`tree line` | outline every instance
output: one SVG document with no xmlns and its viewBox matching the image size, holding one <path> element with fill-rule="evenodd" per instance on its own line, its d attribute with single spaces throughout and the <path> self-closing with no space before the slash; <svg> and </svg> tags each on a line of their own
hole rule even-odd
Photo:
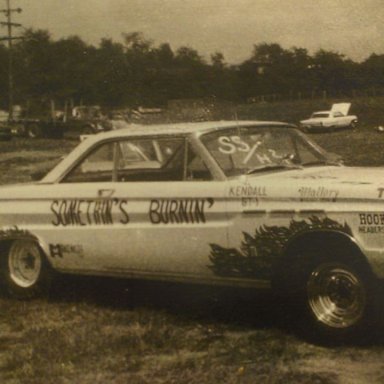
<svg viewBox="0 0 384 384">
<path fill-rule="evenodd" d="M 21 104 L 35 100 L 50 99 L 61 101 L 72 100 L 77 104 L 97 104 L 109 107 L 164 106 L 168 100 L 181 99 L 215 98 L 237 102 L 249 100 L 261 95 L 288 95 L 292 94 L 313 95 L 321 91 L 339 94 L 350 94 L 356 90 L 371 89 L 384 89 L 384 55 L 371 54 L 364 62 L 356 63 L 338 52 L 320 50 L 311 56 L 306 49 L 296 47 L 284 50 L 279 44 L 255 44 L 249 58 L 238 65 L 228 65 L 222 52 L 213 52 L 207 60 L 196 50 L 187 46 L 180 47 L 174 51 L 168 43 L 156 45 L 139 32 L 124 33 L 122 42 L 116 42 L 111 39 L 102 39 L 98 46 L 88 44 L 76 35 L 54 41 L 47 30 L 27 29 L 23 35 L 23 39 L 14 44 L 13 53 L 14 60 L 15 102 Z M 8 47 L 0 44 L 0 86 L 5 91 L 0 94 L 0 104 L 6 108 L 8 97 Z"/>
</svg>

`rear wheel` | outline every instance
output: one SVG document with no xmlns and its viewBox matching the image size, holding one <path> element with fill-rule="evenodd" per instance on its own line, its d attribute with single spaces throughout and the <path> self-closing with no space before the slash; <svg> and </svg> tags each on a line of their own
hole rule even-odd
<svg viewBox="0 0 384 384">
<path fill-rule="evenodd" d="M 50 284 L 51 278 L 48 264 L 38 244 L 32 239 L 20 239 L 15 241 L 10 245 L 7 256 L 2 258 L 2 281 L 8 294 L 13 297 L 21 299 L 26 299 L 35 297 L 47 292 Z"/>
</svg>

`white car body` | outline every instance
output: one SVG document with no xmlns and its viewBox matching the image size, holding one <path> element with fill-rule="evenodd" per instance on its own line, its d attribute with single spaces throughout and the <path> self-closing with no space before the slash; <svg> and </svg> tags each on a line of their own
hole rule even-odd
<svg viewBox="0 0 384 384">
<path fill-rule="evenodd" d="M 248 287 L 268 288 L 273 284 L 284 287 L 285 280 L 295 269 L 297 261 L 292 255 L 298 249 L 334 255 L 334 249 L 350 250 L 346 257 L 359 254 L 359 260 L 374 278 L 384 278 L 384 168 L 350 168 L 332 162 L 326 153 L 299 131 L 286 124 L 269 122 L 235 122 L 213 122 L 137 127 L 103 133 L 87 138 L 39 182 L 0 187 L 0 239 L 4 257 L 9 256 L 7 281 L 20 292 L 32 290 L 39 282 L 40 262 L 30 260 L 32 251 L 22 256 L 11 248 L 14 243 L 28 248 L 32 242 L 37 245 L 50 268 L 66 273 L 115 276 Z M 330 322 L 325 324 L 331 330 L 353 327 L 363 316 L 359 313 L 344 326 Z M 339 273 L 337 267 L 330 278 L 358 285 L 350 275 Z"/>
<path fill-rule="evenodd" d="M 350 127 L 352 128 L 356 127 L 358 120 L 357 115 L 348 115 L 351 103 L 337 103 L 332 106 L 331 110 L 327 111 L 318 111 L 313 113 L 309 119 L 304 120 L 300 121 L 300 126 L 304 131 L 308 132 L 318 130 L 333 130 Z"/>
</svg>

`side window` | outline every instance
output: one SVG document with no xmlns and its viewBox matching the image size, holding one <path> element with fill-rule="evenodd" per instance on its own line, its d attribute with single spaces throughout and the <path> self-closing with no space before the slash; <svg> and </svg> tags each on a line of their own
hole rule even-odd
<svg viewBox="0 0 384 384">
<path fill-rule="evenodd" d="M 110 181 L 125 182 L 166 181 L 197 180 L 212 180 L 211 174 L 199 156 L 195 154 L 190 145 L 187 146 L 185 138 L 179 137 L 155 137 L 151 138 L 136 138 L 112 141 L 104 143 L 95 149 L 74 168 L 64 179 L 63 183 L 86 182 L 106 182 Z"/>
<path fill-rule="evenodd" d="M 64 182 L 74 183 L 75 182 L 105 182 L 113 180 L 114 164 L 114 160 L 116 155 L 117 147 L 115 143 L 109 142 L 97 148 L 93 151 L 65 177 Z"/>
<path fill-rule="evenodd" d="M 183 161 L 185 142 L 185 138 L 151 138 L 128 140 L 119 143 L 120 148 L 119 155 L 119 159 L 117 162 L 117 181 L 125 182 L 136 181 L 144 182 L 145 181 L 173 181 L 182 180 L 183 176 Z"/>
<path fill-rule="evenodd" d="M 192 147 L 188 145 L 187 168 L 186 180 L 196 180 L 205 181 L 212 180 L 212 175 L 200 156 L 196 155 Z"/>
</svg>

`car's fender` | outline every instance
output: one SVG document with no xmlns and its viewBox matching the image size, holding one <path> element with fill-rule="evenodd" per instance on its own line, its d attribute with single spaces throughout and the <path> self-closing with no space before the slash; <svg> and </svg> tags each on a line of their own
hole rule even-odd
<svg viewBox="0 0 384 384">
<path fill-rule="evenodd" d="M 43 252 L 46 259 L 51 266 L 51 261 L 49 257 L 50 252 L 49 249 L 49 245 L 39 236 L 35 234 L 31 231 L 29 229 L 25 229 L 17 226 L 10 227 L 0 227 L 0 247 L 1 251 L 7 250 L 11 243 L 16 240 L 23 239 L 29 239 L 35 241 Z"/>
<path fill-rule="evenodd" d="M 350 251 L 351 260 L 358 260 L 364 263 L 372 273 L 372 267 L 355 238 L 350 234 L 340 229 L 318 229 L 314 230 L 310 229 L 301 232 L 291 237 L 287 242 L 282 250 L 279 260 L 275 266 L 272 277 L 272 285 L 277 292 L 283 291 L 293 284 L 297 275 L 304 266 L 309 261 L 305 251 L 319 245 L 319 249 L 323 249 L 323 244 L 328 244 L 332 249 L 337 248 Z"/>
</svg>

